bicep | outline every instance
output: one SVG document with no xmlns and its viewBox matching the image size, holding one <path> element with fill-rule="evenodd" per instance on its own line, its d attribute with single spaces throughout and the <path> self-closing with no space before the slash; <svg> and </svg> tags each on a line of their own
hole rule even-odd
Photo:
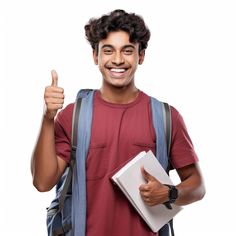
<svg viewBox="0 0 236 236">
<path fill-rule="evenodd" d="M 183 167 L 190 166 L 186 169 L 190 170 L 194 167 L 190 164 L 197 163 L 198 159 L 196 152 L 195 152 L 193 144 L 187 131 L 187 129 L 182 116 L 180 114 L 176 109 L 172 108 L 172 133 L 171 154 L 171 163 L 174 169 L 180 169 Z"/>
<path fill-rule="evenodd" d="M 176 170 L 182 182 L 192 176 L 195 176 L 200 178 L 201 176 L 201 172 L 198 164 L 196 163 L 192 164 L 191 164 L 183 167 Z"/>
</svg>

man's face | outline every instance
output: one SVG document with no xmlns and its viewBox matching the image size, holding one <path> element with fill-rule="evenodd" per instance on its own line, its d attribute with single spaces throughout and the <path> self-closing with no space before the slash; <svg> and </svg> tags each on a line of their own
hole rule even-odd
<svg viewBox="0 0 236 236">
<path fill-rule="evenodd" d="M 109 33 L 107 38 L 99 42 L 98 49 L 98 54 L 94 51 L 93 55 L 95 63 L 98 65 L 103 77 L 103 86 L 124 87 L 129 85 L 134 84 L 134 75 L 137 68 L 138 64 L 142 64 L 144 57 L 144 51 L 139 53 L 139 43 L 130 43 L 128 33 L 121 31 L 113 32 Z"/>
</svg>

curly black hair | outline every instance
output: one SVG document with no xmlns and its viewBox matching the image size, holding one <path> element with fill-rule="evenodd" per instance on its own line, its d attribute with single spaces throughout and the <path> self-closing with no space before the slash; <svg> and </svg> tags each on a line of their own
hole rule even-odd
<svg viewBox="0 0 236 236">
<path fill-rule="evenodd" d="M 139 43 L 139 52 L 147 48 L 150 37 L 150 32 L 144 21 L 142 17 L 133 13 L 128 13 L 120 9 L 118 9 L 113 11 L 106 15 L 104 15 L 99 18 L 91 18 L 84 28 L 86 37 L 92 48 L 98 52 L 98 45 L 100 40 L 106 39 L 110 32 L 123 31 L 127 32 L 129 35 L 129 39 L 131 43 Z"/>
</svg>

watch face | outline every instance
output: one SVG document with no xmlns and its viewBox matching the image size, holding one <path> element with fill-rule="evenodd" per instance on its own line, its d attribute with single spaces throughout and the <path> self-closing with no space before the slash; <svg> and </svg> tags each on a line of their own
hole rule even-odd
<svg viewBox="0 0 236 236">
<path fill-rule="evenodd" d="M 170 186 L 169 193 L 169 199 L 170 203 L 176 202 L 175 201 L 178 197 L 178 191 L 176 187 L 174 186 Z"/>
<path fill-rule="evenodd" d="M 169 203 L 174 203 L 175 201 L 178 197 L 178 189 L 173 185 L 164 184 L 169 188 L 169 194 L 168 192 L 169 196 L 169 199 L 168 203 L 171 204 Z"/>
</svg>

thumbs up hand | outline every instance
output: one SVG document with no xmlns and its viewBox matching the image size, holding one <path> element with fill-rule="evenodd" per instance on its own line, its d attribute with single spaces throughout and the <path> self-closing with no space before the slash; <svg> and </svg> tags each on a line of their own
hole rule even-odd
<svg viewBox="0 0 236 236">
<path fill-rule="evenodd" d="M 44 115 L 48 118 L 48 119 L 53 120 L 57 113 L 58 109 L 60 109 L 63 107 L 64 99 L 64 89 L 59 87 L 58 86 L 58 76 L 56 71 L 52 69 L 51 73 L 52 81 L 51 86 L 47 86 L 45 89 L 44 98 L 46 107 Z"/>
<path fill-rule="evenodd" d="M 159 204 L 161 204 L 168 201 L 168 194 L 169 188 L 160 182 L 154 177 L 145 170 L 144 167 L 141 167 L 141 171 L 142 175 L 147 182 L 146 184 L 142 184 L 139 188 L 140 192 L 140 194 L 144 202 L 149 206 L 153 206 Z"/>
</svg>

